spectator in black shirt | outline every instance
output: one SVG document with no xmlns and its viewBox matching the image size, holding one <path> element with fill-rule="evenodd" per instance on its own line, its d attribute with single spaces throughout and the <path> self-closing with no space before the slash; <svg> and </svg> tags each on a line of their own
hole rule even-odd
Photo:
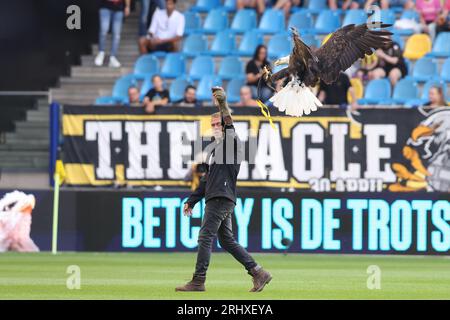
<svg viewBox="0 0 450 320">
<path fill-rule="evenodd" d="M 348 105 L 347 93 L 350 91 L 353 99 L 352 108 L 356 107 L 356 100 L 355 93 L 351 85 L 349 77 L 343 72 L 341 72 L 338 78 L 333 84 L 327 84 L 321 80 L 320 85 L 319 93 L 318 97 L 321 102 L 326 105 L 337 105 L 341 106 Z"/>
<path fill-rule="evenodd" d="M 188 85 L 185 89 L 184 94 L 184 98 L 179 101 L 175 102 L 176 105 L 184 107 L 201 107 L 202 105 L 201 101 L 198 101 L 196 97 L 196 89 L 193 85 Z"/>
<path fill-rule="evenodd" d="M 393 41 L 392 44 L 389 48 L 385 49 L 379 49 L 375 51 L 378 61 L 377 67 L 368 74 L 370 80 L 377 79 L 388 77 L 393 87 L 399 80 L 407 75 L 407 67 L 404 59 L 402 50 L 399 44 Z"/>
<path fill-rule="evenodd" d="M 169 91 L 163 87 L 163 82 L 162 78 L 158 75 L 153 75 L 152 80 L 153 88 L 148 91 L 144 98 L 144 104 L 146 113 L 153 113 L 156 106 L 166 105 L 170 102 Z"/>
<path fill-rule="evenodd" d="M 252 94 L 253 98 L 257 98 L 257 89 L 258 83 L 263 74 L 263 66 L 269 66 L 270 68 L 270 63 L 267 59 L 267 47 L 264 45 L 259 45 L 255 50 L 253 58 L 247 63 L 246 70 L 246 74 L 247 84 L 252 90 Z M 263 101 L 267 101 L 271 97 L 273 93 L 263 80 L 260 81 L 263 81 L 259 98 Z"/>
<path fill-rule="evenodd" d="M 192 210 L 196 203 L 204 197 L 206 205 L 198 240 L 198 250 L 196 267 L 192 280 L 185 285 L 176 288 L 176 291 L 205 291 L 206 274 L 209 264 L 213 242 L 217 235 L 221 247 L 227 251 L 244 266 L 253 279 L 254 287 L 249 291 L 260 292 L 272 278 L 270 274 L 259 266 L 250 255 L 234 238 L 232 230 L 232 217 L 236 201 L 236 186 L 242 154 L 242 146 L 235 132 L 230 110 L 227 103 L 225 92 L 222 88 L 216 87 L 213 91 L 213 95 L 219 107 L 220 113 L 216 113 L 210 118 L 215 140 L 208 148 L 212 151 L 208 158 L 209 169 L 206 175 L 202 178 L 199 186 L 188 199 L 184 205 L 183 212 L 186 216 L 192 215 Z"/>
</svg>

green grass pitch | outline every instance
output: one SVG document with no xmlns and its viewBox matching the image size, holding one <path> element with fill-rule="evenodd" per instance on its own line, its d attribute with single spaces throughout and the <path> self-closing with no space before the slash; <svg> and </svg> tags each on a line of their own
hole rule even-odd
<svg viewBox="0 0 450 320">
<path fill-rule="evenodd" d="M 189 279 L 193 271 L 196 255 L 192 253 L 62 253 L 54 256 L 49 253 L 23 254 L 14 253 L 0 254 L 0 299 L 195 299 L 450 299 L 450 257 L 337 255 L 265 254 L 255 254 L 255 259 L 273 274 L 273 281 L 260 293 L 248 293 L 251 286 L 251 279 L 240 265 L 227 253 L 214 253 L 212 259 L 206 285 L 207 293 L 175 293 L 174 288 Z M 381 290 L 371 290 L 367 289 L 367 269 L 369 265 L 377 265 L 381 270 Z M 69 275 L 66 268 L 71 265 L 78 265 L 81 271 L 81 288 L 77 290 L 69 290 L 65 284 Z"/>
</svg>

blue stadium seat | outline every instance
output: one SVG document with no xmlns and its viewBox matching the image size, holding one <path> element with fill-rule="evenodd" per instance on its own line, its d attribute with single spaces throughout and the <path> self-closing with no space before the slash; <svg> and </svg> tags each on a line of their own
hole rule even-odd
<svg viewBox="0 0 450 320">
<path fill-rule="evenodd" d="M 392 102 L 395 104 L 399 104 L 401 105 L 406 103 L 407 101 L 418 98 L 418 90 L 416 82 L 413 79 L 409 78 L 404 78 L 399 80 L 394 88 L 394 90 L 392 98 Z"/>
<path fill-rule="evenodd" d="M 146 54 L 141 56 L 136 60 L 134 68 L 134 73 L 137 78 L 142 79 L 151 74 L 158 73 L 159 71 L 159 61 L 154 55 L 150 54 Z"/>
<path fill-rule="evenodd" d="M 394 11 L 389 9 L 384 9 L 380 11 L 381 17 L 381 21 L 386 24 L 394 24 L 396 20 L 396 15 Z"/>
<path fill-rule="evenodd" d="M 309 33 L 313 27 L 314 26 L 313 19 L 311 12 L 305 10 L 301 10 L 296 12 L 292 14 L 289 20 L 288 27 L 295 27 L 299 32 L 301 34 Z"/>
<path fill-rule="evenodd" d="M 221 0 L 197 0 L 196 5 L 190 8 L 190 11 L 199 12 L 208 12 L 216 8 L 221 6 Z"/>
<path fill-rule="evenodd" d="M 219 9 L 214 9 L 209 12 L 207 16 L 203 25 L 203 30 L 202 30 L 204 33 L 213 34 L 225 29 L 228 27 L 228 15 L 227 11 L 222 8 L 217 8 Z"/>
<path fill-rule="evenodd" d="M 292 49 L 292 46 L 290 36 L 286 33 L 280 33 L 280 34 L 273 35 L 269 41 L 267 48 L 268 48 L 268 55 L 270 59 L 275 59 L 289 55 Z"/>
<path fill-rule="evenodd" d="M 348 10 L 345 15 L 342 26 L 346 26 L 351 24 L 355 24 L 357 25 L 362 24 L 366 22 L 368 18 L 366 12 L 362 9 L 356 9 L 354 10 Z"/>
<path fill-rule="evenodd" d="M 392 40 L 392 41 L 397 42 L 400 46 L 403 51 L 405 44 L 405 43 L 402 37 L 396 32 L 391 36 Z"/>
<path fill-rule="evenodd" d="M 450 57 L 450 32 L 442 32 L 437 35 L 436 41 L 435 39 L 433 47 L 432 51 L 426 56 L 428 56 L 441 58 L 445 58 Z"/>
<path fill-rule="evenodd" d="M 237 56 L 229 56 L 227 57 L 226 57 L 222 60 L 218 74 L 222 79 L 226 80 L 230 80 L 237 77 L 242 76 L 243 72 L 243 68 L 242 63 Z"/>
<path fill-rule="evenodd" d="M 419 99 L 414 99 L 408 100 L 405 104 L 406 107 L 415 107 L 420 106 L 425 104 L 430 101 L 429 100 L 428 96 L 430 88 L 434 86 L 438 86 L 442 88 L 444 95 L 446 101 L 446 86 L 444 82 L 436 79 L 433 79 L 428 81 L 424 84 L 422 91 L 422 93 Z"/>
<path fill-rule="evenodd" d="M 221 86 L 222 82 L 219 76 L 211 74 L 202 77 L 198 85 L 197 92 L 197 99 L 200 101 L 212 101 L 212 95 L 211 88 L 215 86 Z"/>
<path fill-rule="evenodd" d="M 240 90 L 245 84 L 245 79 L 241 77 L 239 78 L 234 78 L 230 81 L 228 83 L 226 90 L 227 94 L 227 98 L 230 103 L 235 103 L 240 101 Z"/>
<path fill-rule="evenodd" d="M 358 100 L 358 103 L 362 105 L 369 104 L 377 104 L 383 101 L 389 100 L 391 96 L 391 85 L 388 79 L 377 79 L 369 82 L 365 90 L 364 98 Z"/>
<path fill-rule="evenodd" d="M 321 11 L 317 19 L 315 24 L 314 33 L 319 34 L 328 34 L 332 32 L 333 32 L 340 27 L 340 22 L 339 15 L 338 13 L 331 10 L 323 10 L 325 11 Z"/>
<path fill-rule="evenodd" d="M 421 21 L 420 20 L 420 17 L 417 11 L 413 10 L 405 10 L 407 11 L 403 11 L 401 16 L 400 19 L 404 19 L 413 20 L 417 22 Z M 394 31 L 397 34 L 403 36 L 409 36 L 415 33 L 413 29 L 399 29 L 395 28 Z"/>
<path fill-rule="evenodd" d="M 110 96 L 101 96 L 95 99 L 95 105 L 115 105 L 122 104 L 126 103 L 125 99 L 121 98 L 114 97 Z"/>
<path fill-rule="evenodd" d="M 152 89 L 153 87 L 152 80 L 151 82 L 152 78 L 151 76 L 147 77 L 146 77 L 142 83 L 140 89 L 140 99 L 142 102 L 144 98 L 148 91 Z"/>
<path fill-rule="evenodd" d="M 233 31 L 239 33 L 243 33 L 247 31 L 251 30 L 257 27 L 257 19 L 255 10 L 249 9 L 241 9 L 235 15 L 230 28 Z"/>
<path fill-rule="evenodd" d="M 275 9 L 267 9 L 264 13 L 261 19 L 258 30 L 263 33 L 269 34 L 273 34 L 284 31 L 285 29 L 285 18 L 283 12 L 283 11 Z"/>
<path fill-rule="evenodd" d="M 199 13 L 197 12 L 188 11 L 184 13 L 185 21 L 185 35 L 188 35 L 192 33 L 199 32 L 201 31 L 201 18 Z"/>
<path fill-rule="evenodd" d="M 184 92 L 187 86 L 190 84 L 188 80 L 184 77 L 181 77 L 177 78 L 171 83 L 169 91 L 170 98 L 172 102 L 176 102 L 182 100 L 184 96 Z"/>
<path fill-rule="evenodd" d="M 235 46 L 236 41 L 235 40 L 235 36 L 233 32 L 227 29 L 220 32 L 216 35 L 209 51 L 210 52 L 205 52 L 205 54 L 210 54 L 214 56 L 224 56 L 232 53 L 235 49 L 236 44 Z"/>
<path fill-rule="evenodd" d="M 168 53 L 165 59 L 161 69 L 161 76 L 164 78 L 175 78 L 185 73 L 185 58 L 183 54 L 179 53 Z"/>
<path fill-rule="evenodd" d="M 312 13 L 314 14 L 318 14 L 322 11 L 328 8 L 327 0 L 312 0 L 314 1 L 309 1 L 307 9 Z"/>
<path fill-rule="evenodd" d="M 137 86 L 138 82 L 136 76 L 133 74 L 127 74 L 117 79 L 114 85 L 112 92 L 112 96 L 116 98 L 119 98 L 128 99 L 128 90 L 130 86 Z"/>
<path fill-rule="evenodd" d="M 236 0 L 225 0 L 223 7 L 223 8 L 229 12 L 233 12 L 236 11 Z"/>
<path fill-rule="evenodd" d="M 190 70 L 189 75 L 190 80 L 197 80 L 201 79 L 204 75 L 209 75 L 214 74 L 214 62 L 212 57 L 210 56 L 196 56 L 192 62 Z"/>
<path fill-rule="evenodd" d="M 208 42 L 206 36 L 201 34 L 192 34 L 185 38 L 182 51 L 186 56 L 193 57 L 203 53 L 207 51 L 208 49 Z"/>
<path fill-rule="evenodd" d="M 436 63 L 429 57 L 424 57 L 416 61 L 413 68 L 412 78 L 416 81 L 421 82 L 425 82 L 433 78 L 438 75 L 438 69 Z"/>
<path fill-rule="evenodd" d="M 441 72 L 440 75 L 441 79 L 446 82 L 450 82 L 450 58 L 447 58 L 442 66 Z"/>
<path fill-rule="evenodd" d="M 242 38 L 238 48 L 233 54 L 241 56 L 251 56 L 253 55 L 255 50 L 258 45 L 263 44 L 263 38 L 262 34 L 257 31 L 257 29 L 253 29 L 255 30 L 247 31 Z"/>
</svg>

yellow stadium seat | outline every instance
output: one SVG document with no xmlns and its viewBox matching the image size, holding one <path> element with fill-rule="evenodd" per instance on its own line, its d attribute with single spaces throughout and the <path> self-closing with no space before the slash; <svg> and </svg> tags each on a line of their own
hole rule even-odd
<svg viewBox="0 0 450 320">
<path fill-rule="evenodd" d="M 426 34 L 415 34 L 408 38 L 406 43 L 404 53 L 404 57 L 411 60 L 417 60 L 419 59 L 432 50 L 432 43 L 430 37 Z"/>
<path fill-rule="evenodd" d="M 364 94 L 364 87 L 362 81 L 358 78 L 353 78 L 350 80 L 351 84 L 351 85 L 355 92 L 356 99 L 360 99 L 363 98 Z M 349 91 L 347 93 L 347 99 L 349 103 L 352 103 L 353 101 L 352 97 Z"/>
</svg>

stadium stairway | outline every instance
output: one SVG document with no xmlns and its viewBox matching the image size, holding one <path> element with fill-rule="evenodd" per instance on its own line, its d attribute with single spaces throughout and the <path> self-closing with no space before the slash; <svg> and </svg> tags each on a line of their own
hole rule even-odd
<svg viewBox="0 0 450 320">
<path fill-rule="evenodd" d="M 140 9 L 137 7 L 135 11 L 131 12 L 130 16 L 125 19 L 122 29 L 120 46 L 117 56 L 122 65 L 120 68 L 110 68 L 107 66 L 108 62 L 108 56 L 111 45 L 111 34 L 108 35 L 106 47 L 106 57 L 104 66 L 98 67 L 94 65 L 94 60 L 98 50 L 98 44 L 92 46 L 92 55 L 81 56 L 81 66 L 71 66 L 71 77 L 60 77 L 58 87 L 50 89 L 53 101 L 63 104 L 71 104 L 86 105 L 93 104 L 96 98 L 103 95 L 111 95 L 111 91 L 115 81 L 122 75 L 133 72 L 133 67 L 135 62 L 139 56 L 138 45 L 138 25 Z M 190 0 L 188 1 L 179 1 L 176 8 L 182 12 L 188 9 L 196 1 Z"/>
</svg>

